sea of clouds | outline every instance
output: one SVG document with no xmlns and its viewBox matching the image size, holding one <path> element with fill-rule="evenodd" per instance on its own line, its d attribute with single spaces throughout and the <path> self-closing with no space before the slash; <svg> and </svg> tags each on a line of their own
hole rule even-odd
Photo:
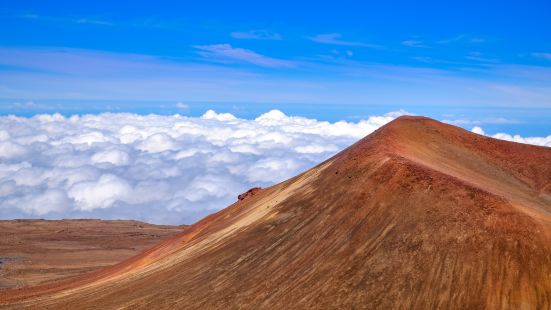
<svg viewBox="0 0 551 310">
<path fill-rule="evenodd" d="M 239 119 L 230 114 L 209 110 L 201 117 L 142 115 L 120 113 L 64 117 L 58 114 L 36 116 L 29 118 L 6 116 L 0 118 L 0 217 L 5 219 L 14 218 L 131 218 L 150 222 L 175 224 L 190 223 L 235 201 L 238 194 L 254 186 L 268 186 L 295 175 L 326 159 L 357 140 L 400 115 L 396 113 L 372 117 L 355 123 L 343 122 L 329 123 L 301 117 L 290 117 L 277 110 L 270 111 L 253 120 Z"/>
<path fill-rule="evenodd" d="M 270 111 L 253 120 L 240 119 L 230 114 L 210 110 L 200 117 L 145 115 L 118 113 L 64 117 L 58 114 L 36 116 L 29 118 L 10 116 L 0 117 L 0 218 L 75 218 L 134 219 L 155 223 L 178 224 L 191 223 L 234 202 L 238 194 L 254 186 L 268 186 L 293 176 L 321 162 L 405 112 L 394 112 L 380 116 L 373 116 L 355 123 L 343 121 L 333 123 L 300 117 L 288 116 L 277 110 Z M 494 137 L 520 142 L 551 146 L 551 136 L 544 138 L 526 138 L 499 134 Z M 473 132 L 485 134 L 478 126 Z"/>
</svg>

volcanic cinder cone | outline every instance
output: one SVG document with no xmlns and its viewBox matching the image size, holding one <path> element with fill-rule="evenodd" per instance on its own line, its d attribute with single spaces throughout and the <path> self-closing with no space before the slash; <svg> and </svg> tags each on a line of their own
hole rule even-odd
<svg viewBox="0 0 551 310">
<path fill-rule="evenodd" d="M 97 273 L 53 285 L 3 292 L 0 304 L 7 308 L 34 307 L 58 309 L 109 308 L 153 309 L 166 308 L 205 309 L 253 308 L 286 309 L 306 308 L 429 309 L 455 308 L 466 309 L 495 308 L 526 309 L 550 309 L 551 302 L 551 149 L 496 140 L 478 135 L 423 117 L 400 117 L 327 161 L 296 177 L 261 191 L 189 227 L 181 234 L 132 259 Z"/>
</svg>

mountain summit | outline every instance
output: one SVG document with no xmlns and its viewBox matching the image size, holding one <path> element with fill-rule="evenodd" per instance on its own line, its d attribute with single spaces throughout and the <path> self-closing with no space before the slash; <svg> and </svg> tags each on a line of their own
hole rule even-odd
<svg viewBox="0 0 551 310">
<path fill-rule="evenodd" d="M 186 228 L 184 232 L 127 261 L 90 275 L 54 284 L 0 293 L 0 305 L 7 308 L 41 307 L 46 308 L 130 308 L 135 309 L 184 308 L 188 309 L 263 308 L 277 309 L 306 308 L 428 309 L 437 308 L 479 309 L 486 308 L 524 308 L 545 309 L 551 307 L 551 149 L 502 141 L 482 136 L 423 117 L 404 116 L 393 121 L 335 156 L 298 176 L 254 194 Z"/>
</svg>

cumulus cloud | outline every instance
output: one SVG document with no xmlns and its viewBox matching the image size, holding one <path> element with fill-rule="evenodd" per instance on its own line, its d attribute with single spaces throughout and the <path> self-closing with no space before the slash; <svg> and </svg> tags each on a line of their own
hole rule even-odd
<svg viewBox="0 0 551 310">
<path fill-rule="evenodd" d="M 176 224 L 191 223 L 208 214 L 225 207 L 235 201 L 238 194 L 254 186 L 266 187 L 293 176 L 324 160 L 405 112 L 401 111 L 373 117 L 353 123 L 342 121 L 332 123 L 301 117 L 289 116 L 277 110 L 272 110 L 252 120 L 240 119 L 231 114 L 209 110 L 200 117 L 145 115 L 117 113 L 65 117 L 59 114 L 42 114 L 30 118 L 11 116 L 0 117 L 0 218 L 131 218 L 150 222 Z"/>
<path fill-rule="evenodd" d="M 15 158 L 23 156 L 26 152 L 26 149 L 20 145 L 16 143 L 14 143 L 10 141 L 3 141 L 1 142 L 0 143 L 0 158 L 10 159 L 11 158 Z"/>
<path fill-rule="evenodd" d="M 277 110 L 272 110 L 252 120 L 238 118 L 231 114 L 210 110 L 200 117 L 145 115 L 117 113 L 65 117 L 59 114 L 39 115 L 30 118 L 11 116 L 0 117 L 0 218 L 102 218 L 107 219 L 126 218 L 158 223 L 178 224 L 191 223 L 234 202 L 238 194 L 254 186 L 269 186 L 307 170 L 397 117 L 406 113 L 402 111 L 372 117 L 356 122 L 329 122 L 287 115 Z M 525 138 L 523 142 L 549 145 L 551 137 L 545 138 Z M 498 136 L 504 139 L 519 141 L 520 137 Z"/>
<path fill-rule="evenodd" d="M 58 212 L 66 210 L 70 203 L 65 192 L 61 190 L 55 189 L 48 189 L 43 192 L 26 196 L 22 198 L 21 205 L 22 209 L 27 212 L 36 214 L 40 216 L 48 213 L 56 211 Z M 10 202 L 14 204 L 14 201 Z"/>
<path fill-rule="evenodd" d="M 111 174 L 104 174 L 96 181 L 82 182 L 70 187 L 68 193 L 69 197 L 73 198 L 75 202 L 75 207 L 81 210 L 93 210 L 97 208 L 110 208 L 115 202 L 119 201 L 123 202 L 129 199 L 132 192 L 131 186 L 123 179 Z"/>
<path fill-rule="evenodd" d="M 113 150 L 100 151 L 94 154 L 91 158 L 92 161 L 97 164 L 102 163 L 108 163 L 119 166 L 120 165 L 124 165 L 128 164 L 129 160 L 129 154 L 124 151 L 117 149 L 111 149 Z"/>
<path fill-rule="evenodd" d="M 473 127 L 471 131 L 474 133 L 481 135 L 485 135 L 485 134 L 484 130 L 480 127 L 478 126 L 474 126 L 476 127 Z"/>
<path fill-rule="evenodd" d="M 157 133 L 148 137 L 142 142 L 138 145 L 138 149 L 147 152 L 151 153 L 155 153 L 167 151 L 176 148 L 174 140 L 168 135 L 164 133 Z"/>
<path fill-rule="evenodd" d="M 523 137 L 519 135 L 513 135 L 505 133 L 499 133 L 492 135 L 486 134 L 484 130 L 478 126 L 474 126 L 471 131 L 478 134 L 483 135 L 502 140 L 510 141 L 520 143 L 537 145 L 542 146 L 551 147 L 551 135 L 544 137 Z"/>
</svg>

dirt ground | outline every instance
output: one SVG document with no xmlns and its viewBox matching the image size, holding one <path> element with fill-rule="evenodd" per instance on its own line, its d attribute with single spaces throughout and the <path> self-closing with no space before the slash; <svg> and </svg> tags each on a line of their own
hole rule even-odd
<svg viewBox="0 0 551 310">
<path fill-rule="evenodd" d="M 56 221 L 40 220 L 13 220 L 11 221 L 0 221 L 0 289 L 6 289 L 34 285 L 94 271 L 106 266 L 112 265 L 136 254 L 152 246 L 160 241 L 181 231 L 181 227 L 156 225 L 133 221 L 73 220 L 60 220 Z"/>
</svg>

